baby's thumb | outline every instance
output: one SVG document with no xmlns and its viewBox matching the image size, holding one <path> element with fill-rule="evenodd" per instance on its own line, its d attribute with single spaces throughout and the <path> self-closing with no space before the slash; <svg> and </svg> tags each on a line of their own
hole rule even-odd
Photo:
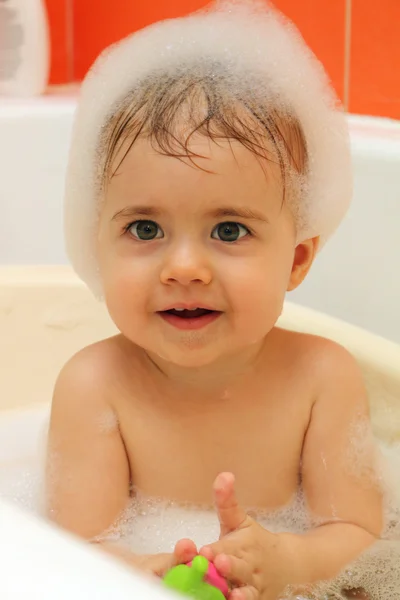
<svg viewBox="0 0 400 600">
<path fill-rule="evenodd" d="M 233 531 L 241 528 L 247 518 L 245 511 L 239 506 L 236 496 L 234 486 L 235 480 L 232 473 L 220 473 L 217 477 L 214 483 L 214 489 L 215 503 L 220 525 L 220 538 Z"/>
<path fill-rule="evenodd" d="M 194 557 L 198 554 L 196 546 L 192 540 L 186 539 L 182 539 L 177 542 L 174 549 L 174 554 L 173 552 L 175 558 L 176 564 L 183 564 L 192 561 Z"/>
</svg>

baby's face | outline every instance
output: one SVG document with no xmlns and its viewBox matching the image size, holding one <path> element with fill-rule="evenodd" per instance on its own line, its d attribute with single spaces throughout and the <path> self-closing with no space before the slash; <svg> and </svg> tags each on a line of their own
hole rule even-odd
<svg viewBox="0 0 400 600">
<path fill-rule="evenodd" d="M 98 246 L 100 269 L 106 302 L 111 316 L 124 336 L 150 353 L 182 366 L 201 366 L 257 343 L 271 330 L 280 314 L 285 294 L 290 282 L 295 250 L 296 234 L 292 216 L 286 205 L 282 205 L 282 185 L 278 166 L 271 163 L 263 164 L 239 143 L 220 141 L 218 145 L 203 137 L 193 138 L 190 150 L 208 158 L 195 158 L 197 168 L 186 159 L 180 160 L 157 153 L 146 140 L 137 140 L 108 185 L 100 219 Z M 192 312 L 173 309 L 205 309 Z"/>
</svg>

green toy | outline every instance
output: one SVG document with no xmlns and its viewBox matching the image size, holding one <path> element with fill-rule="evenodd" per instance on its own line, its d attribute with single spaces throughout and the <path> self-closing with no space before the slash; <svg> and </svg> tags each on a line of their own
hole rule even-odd
<svg viewBox="0 0 400 600">
<path fill-rule="evenodd" d="M 197 555 L 189 565 L 179 565 L 171 569 L 165 576 L 163 580 L 166 586 L 174 590 L 182 593 L 198 600 L 226 600 L 224 593 L 217 587 L 211 584 L 206 581 L 210 566 L 213 570 L 213 566 L 204 556 Z"/>
</svg>

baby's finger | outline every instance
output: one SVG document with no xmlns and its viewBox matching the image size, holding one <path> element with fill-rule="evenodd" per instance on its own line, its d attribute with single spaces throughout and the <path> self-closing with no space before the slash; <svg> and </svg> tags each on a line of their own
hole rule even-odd
<svg viewBox="0 0 400 600">
<path fill-rule="evenodd" d="M 215 555 L 213 550 L 211 546 L 204 546 L 199 550 L 199 554 L 205 557 L 208 561 L 212 562 L 214 558 Z"/>
<path fill-rule="evenodd" d="M 197 554 L 197 550 L 196 546 L 192 540 L 188 539 L 180 539 L 176 544 L 174 550 L 174 554 L 178 563 L 186 563 L 191 561 Z"/>
<path fill-rule="evenodd" d="M 149 556 L 143 556 L 141 563 L 138 564 L 139 568 L 145 572 L 145 573 L 155 575 L 159 577 L 163 577 L 167 571 L 168 571 L 177 564 L 174 555 L 165 553 Z"/>
<path fill-rule="evenodd" d="M 220 575 L 230 581 L 233 585 L 242 586 L 253 586 L 253 573 L 247 561 L 237 557 L 224 554 L 220 554 L 214 559 L 214 564 Z"/>
<path fill-rule="evenodd" d="M 217 477 L 214 483 L 214 487 L 215 503 L 220 523 L 221 533 L 221 537 L 232 531 L 240 528 L 247 519 L 247 515 L 244 510 L 240 507 L 236 497 L 234 485 L 235 481 L 234 477 L 232 473 L 220 473 Z"/>
<path fill-rule="evenodd" d="M 245 586 L 238 588 L 234 588 L 231 592 L 229 596 L 229 600 L 258 600 L 259 596 L 258 590 L 253 586 Z"/>
</svg>

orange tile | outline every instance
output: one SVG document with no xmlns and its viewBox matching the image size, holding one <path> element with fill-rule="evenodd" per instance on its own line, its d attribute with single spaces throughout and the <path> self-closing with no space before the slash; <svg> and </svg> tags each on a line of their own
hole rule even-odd
<svg viewBox="0 0 400 600">
<path fill-rule="evenodd" d="M 400 119 L 400 45 L 399 41 L 400 21 L 400 0 L 353 0 L 352 9 L 352 27 L 350 73 L 350 112 L 375 115 Z"/>
<path fill-rule="evenodd" d="M 62 84 L 68 82 L 69 78 L 68 69 L 67 42 L 66 35 L 67 35 L 66 20 L 66 0 L 45 0 L 49 23 L 51 60 L 50 75 L 50 84 Z"/>
<path fill-rule="evenodd" d="M 124 2 L 124 0 L 97 0 L 94 7 L 93 0 L 75 0 L 73 12 L 74 26 L 74 77 L 79 80 L 83 78 L 98 54 L 107 46 L 121 38 L 129 31 L 133 29 L 137 10 L 134 2 Z"/>
<path fill-rule="evenodd" d="M 158 0 L 157 2 L 137 3 L 124 0 L 97 0 L 95 10 L 93 6 L 93 0 L 74 0 L 74 35 L 75 41 L 74 48 L 75 76 L 78 80 L 84 77 L 88 69 L 100 52 L 110 44 L 151 23 L 161 19 L 177 17 L 197 9 L 207 4 L 207 0 Z"/>
<path fill-rule="evenodd" d="M 93 5 L 91 0 L 75 0 L 74 9 L 75 53 L 75 76 L 79 79 L 83 78 L 96 57 L 103 48 L 134 31 L 160 19 L 171 18 L 187 14 L 208 4 L 208 0 L 159 0 L 147 3 L 128 3 L 124 0 L 98 0 L 96 4 L 95 19 L 93 23 Z M 343 93 L 344 63 L 345 0 L 301 0 L 276 0 L 275 5 L 295 22 L 307 42 L 324 65 L 338 94 L 342 97 Z"/>
<path fill-rule="evenodd" d="M 151 3 L 147 6 L 141 5 L 138 9 L 137 14 L 138 24 L 140 28 L 159 20 L 174 18 L 186 15 L 202 8 L 210 3 L 209 0 L 158 0 L 155 2 Z"/>
<path fill-rule="evenodd" d="M 345 24 L 345 0 L 275 0 L 274 5 L 294 22 L 305 40 L 325 68 L 339 97 L 343 100 L 344 84 Z"/>
</svg>

